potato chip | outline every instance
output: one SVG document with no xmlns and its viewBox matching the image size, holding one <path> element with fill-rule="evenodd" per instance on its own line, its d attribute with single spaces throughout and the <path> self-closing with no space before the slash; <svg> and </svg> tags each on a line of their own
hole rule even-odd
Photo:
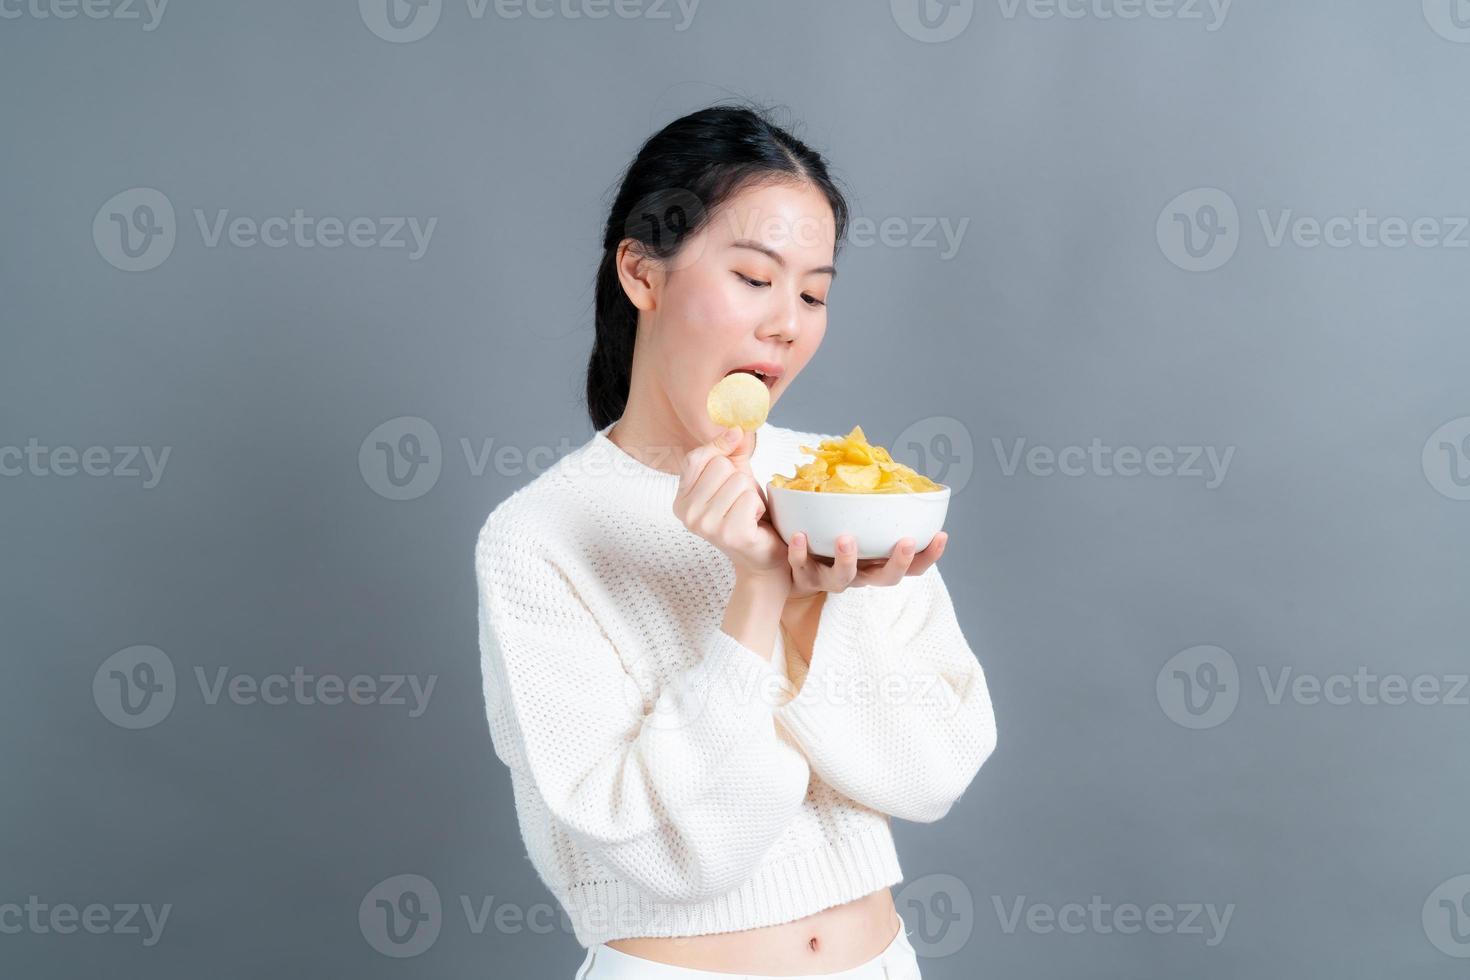
<svg viewBox="0 0 1470 980">
<path fill-rule="evenodd" d="M 777 474 L 772 477 L 771 485 L 788 489 L 815 492 L 868 493 L 910 493 L 942 490 L 942 486 L 907 466 L 893 460 L 887 449 L 869 444 L 860 426 L 855 426 L 846 436 L 836 439 L 824 439 L 818 447 L 800 446 L 801 451 L 817 458 L 799 466 L 794 477 Z"/>
<path fill-rule="evenodd" d="M 750 373 L 736 372 L 725 377 L 711 388 L 707 400 L 707 412 L 712 421 L 724 427 L 738 427 L 747 432 L 755 431 L 767 420 L 770 407 L 770 392 L 765 383 Z"/>
</svg>

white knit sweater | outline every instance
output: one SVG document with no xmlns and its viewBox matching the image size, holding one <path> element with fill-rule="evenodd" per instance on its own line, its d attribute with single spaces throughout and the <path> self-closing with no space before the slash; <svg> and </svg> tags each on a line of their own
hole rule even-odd
<svg viewBox="0 0 1470 980">
<path fill-rule="evenodd" d="M 534 870 L 564 908 L 583 947 L 624 937 L 705 935 L 785 923 L 902 881 L 887 816 L 926 823 L 944 817 L 995 747 L 995 725 L 985 677 L 961 631 L 937 565 L 894 586 L 854 588 L 825 596 L 808 674 L 799 657 L 788 666 L 780 634 L 770 662 L 720 629 L 735 573 L 725 554 L 684 527 L 672 510 L 680 478 L 643 464 L 606 439 L 610 424 L 494 508 L 479 535 L 476 552 L 483 689 L 494 752 L 510 771 L 519 825 Z M 760 484 L 808 459 L 798 448 L 828 437 L 767 424 L 758 429 L 750 466 Z"/>
</svg>

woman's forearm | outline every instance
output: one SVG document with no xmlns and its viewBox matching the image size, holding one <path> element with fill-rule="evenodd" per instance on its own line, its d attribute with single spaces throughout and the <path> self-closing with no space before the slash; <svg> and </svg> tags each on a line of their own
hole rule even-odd
<svg viewBox="0 0 1470 980">
<path fill-rule="evenodd" d="M 760 580 L 738 576 L 722 622 L 722 630 L 748 648 L 768 660 L 772 657 L 775 639 L 785 599 L 785 591 Z"/>
<path fill-rule="evenodd" d="M 784 605 L 779 621 L 785 632 L 788 669 L 793 661 L 799 660 L 803 666 L 802 675 L 810 661 L 823 606 L 827 593 L 823 591 L 809 597 L 789 600 Z M 793 683 L 799 683 L 797 677 L 792 677 Z"/>
</svg>

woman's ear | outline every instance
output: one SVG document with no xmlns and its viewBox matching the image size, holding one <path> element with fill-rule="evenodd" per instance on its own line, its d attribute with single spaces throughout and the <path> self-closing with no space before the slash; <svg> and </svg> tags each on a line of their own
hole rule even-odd
<svg viewBox="0 0 1470 980">
<path fill-rule="evenodd" d="M 636 309 L 643 311 L 656 309 L 656 290 L 659 272 L 656 263 L 634 239 L 625 239 L 619 243 L 615 258 L 615 262 L 620 282 L 626 294 Z"/>
</svg>

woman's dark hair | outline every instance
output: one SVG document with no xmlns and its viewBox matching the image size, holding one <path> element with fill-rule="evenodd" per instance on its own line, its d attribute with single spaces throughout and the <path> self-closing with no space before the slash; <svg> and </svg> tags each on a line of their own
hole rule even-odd
<svg viewBox="0 0 1470 980">
<path fill-rule="evenodd" d="M 648 139 L 627 168 L 604 227 L 602 256 L 595 279 L 595 338 L 587 369 L 586 403 L 594 428 L 600 429 L 622 417 L 629 394 L 638 312 L 624 291 L 615 265 L 620 242 L 632 238 L 647 254 L 667 260 L 729 199 L 748 186 L 772 180 L 811 184 L 824 193 L 834 214 L 838 247 L 846 234 L 849 207 L 820 154 L 770 120 L 764 109 L 746 105 L 714 105 L 676 119 Z"/>
</svg>

